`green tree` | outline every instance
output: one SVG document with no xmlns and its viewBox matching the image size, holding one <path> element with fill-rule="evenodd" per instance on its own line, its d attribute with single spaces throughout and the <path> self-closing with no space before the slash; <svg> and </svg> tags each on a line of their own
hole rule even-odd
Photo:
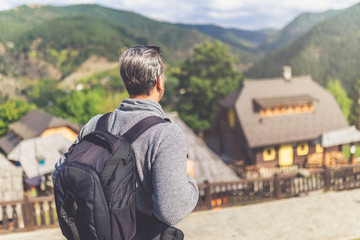
<svg viewBox="0 0 360 240">
<path fill-rule="evenodd" d="M 57 99 L 55 105 L 55 114 L 59 116 L 63 117 L 78 123 L 85 123 L 91 118 L 97 114 L 104 112 L 102 110 L 105 96 L 105 92 L 101 89 L 94 89 L 92 90 L 88 89 L 82 91 L 73 91 L 64 97 Z"/>
<path fill-rule="evenodd" d="M 29 104 L 26 102 L 22 100 L 7 100 L 7 101 L 0 105 L 0 135 L 5 135 L 8 131 L 8 124 L 12 122 L 20 120 L 27 112 L 36 107 L 32 104 Z"/>
<path fill-rule="evenodd" d="M 350 111 L 351 113 L 352 100 L 348 97 L 347 93 L 343 87 L 340 80 L 336 79 L 334 79 L 327 82 L 327 90 L 334 96 L 342 111 L 346 119 L 349 121 Z"/>
<path fill-rule="evenodd" d="M 181 94 L 176 108 L 179 113 L 181 118 L 192 128 L 196 130 L 204 129 L 209 127 L 217 109 L 219 102 L 225 97 L 239 87 L 243 79 L 241 72 L 236 69 L 237 59 L 231 53 L 227 46 L 219 42 L 211 43 L 207 42 L 199 46 L 195 47 L 192 58 L 185 60 L 180 67 L 180 73 L 175 75 L 179 80 L 177 91 Z"/>
<path fill-rule="evenodd" d="M 179 80 L 176 76 L 176 74 L 179 74 L 180 69 L 176 68 L 174 68 L 165 72 L 166 76 L 165 87 L 165 92 L 163 97 L 161 101 L 161 105 L 168 111 L 174 111 L 175 105 L 178 98 L 177 89 L 177 88 L 179 84 Z"/>
<path fill-rule="evenodd" d="M 351 110 L 349 118 L 351 126 L 352 125 L 359 126 L 359 108 L 360 90 L 360 79 L 359 77 L 356 81 L 354 86 L 350 92 L 350 98 L 352 99 L 352 103 Z"/>
<path fill-rule="evenodd" d="M 56 88 L 56 86 L 58 83 L 54 80 L 45 79 L 37 82 L 33 84 L 26 89 L 26 94 L 28 99 L 39 107 L 44 108 L 50 104 L 51 102 L 55 102 L 55 100 L 63 95 L 67 94 Z"/>
</svg>

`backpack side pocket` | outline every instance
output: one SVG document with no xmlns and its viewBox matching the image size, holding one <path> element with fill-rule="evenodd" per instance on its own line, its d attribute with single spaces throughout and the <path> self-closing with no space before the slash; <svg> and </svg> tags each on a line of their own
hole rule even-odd
<svg viewBox="0 0 360 240">
<path fill-rule="evenodd" d="M 133 239 L 136 233 L 136 216 L 135 201 L 129 205 L 125 207 L 121 208 L 113 208 L 111 211 L 112 233 L 112 239 L 115 240 L 126 240 Z"/>
</svg>

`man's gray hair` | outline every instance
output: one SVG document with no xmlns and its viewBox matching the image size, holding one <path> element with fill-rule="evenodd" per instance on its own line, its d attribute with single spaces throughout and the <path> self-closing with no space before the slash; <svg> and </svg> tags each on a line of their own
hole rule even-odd
<svg viewBox="0 0 360 240">
<path fill-rule="evenodd" d="M 158 77 L 164 73 L 164 69 L 163 64 L 161 58 L 161 49 L 158 47 L 135 47 L 129 49 L 122 53 L 120 57 L 120 73 L 123 81 L 128 92 L 130 96 L 150 95 L 151 91 L 155 86 L 157 82 Z"/>
</svg>

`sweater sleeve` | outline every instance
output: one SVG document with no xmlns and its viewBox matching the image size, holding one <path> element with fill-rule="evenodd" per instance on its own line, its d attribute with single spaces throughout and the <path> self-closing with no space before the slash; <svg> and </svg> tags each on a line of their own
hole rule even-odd
<svg viewBox="0 0 360 240">
<path fill-rule="evenodd" d="M 155 159 L 152 165 L 152 179 L 154 191 L 152 196 L 153 200 L 153 211 L 156 217 L 162 221 L 170 225 L 175 225 L 179 222 L 194 209 L 198 201 L 199 191 L 195 180 L 192 176 L 187 176 L 186 169 L 187 149 L 184 134 L 176 124 L 167 124 L 167 126 L 162 129 L 159 135 L 156 152 Z"/>
</svg>

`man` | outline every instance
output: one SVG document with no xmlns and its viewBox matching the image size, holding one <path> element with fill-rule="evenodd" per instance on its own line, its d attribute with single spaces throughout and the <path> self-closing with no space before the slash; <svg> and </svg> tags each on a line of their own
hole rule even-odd
<svg viewBox="0 0 360 240">
<path fill-rule="evenodd" d="M 137 211 L 142 214 L 140 220 L 145 216 L 154 216 L 163 223 L 170 225 L 175 225 L 194 209 L 198 200 L 198 190 L 194 175 L 194 165 L 192 161 L 187 159 L 187 154 L 185 138 L 179 127 L 173 123 L 162 123 L 152 127 L 142 134 L 132 145 L 136 159 L 137 175 L 137 190 L 136 203 Z M 125 51 L 120 58 L 120 73 L 130 97 L 122 102 L 119 108 L 114 110 L 110 116 L 108 122 L 109 130 L 112 134 L 121 135 L 142 119 L 149 116 L 158 116 L 164 118 L 164 113 L 159 103 L 164 93 L 165 78 L 164 73 L 164 68 L 161 58 L 161 49 L 157 47 L 135 47 Z M 96 115 L 81 130 L 76 142 L 95 129 L 96 124 L 101 115 Z M 57 174 L 66 160 L 63 155 L 56 165 L 53 178 L 55 184 Z M 142 239 L 139 235 L 136 239 Z"/>
</svg>

